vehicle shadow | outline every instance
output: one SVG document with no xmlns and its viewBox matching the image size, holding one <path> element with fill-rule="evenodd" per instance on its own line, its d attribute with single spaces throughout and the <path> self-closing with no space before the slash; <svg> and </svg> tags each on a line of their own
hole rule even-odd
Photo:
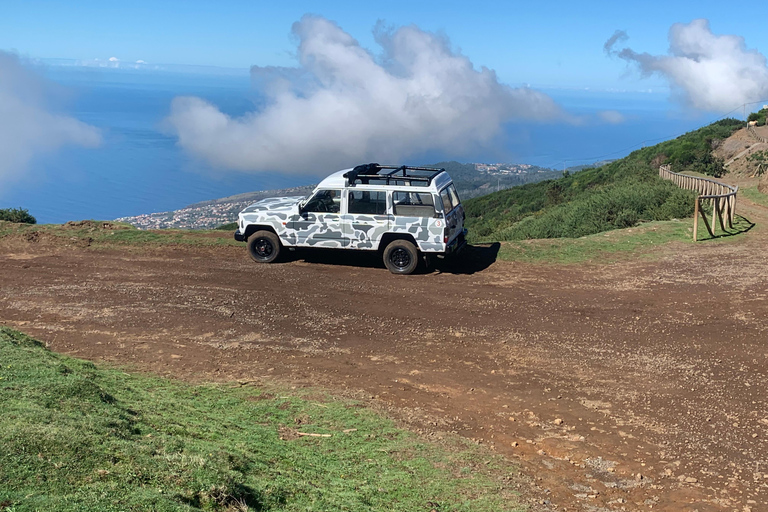
<svg viewBox="0 0 768 512">
<path fill-rule="evenodd" d="M 461 253 L 453 257 L 450 257 L 443 260 L 435 259 L 434 267 L 434 271 L 440 273 L 463 274 L 469 275 L 486 270 L 489 267 L 497 260 L 498 255 L 501 245 L 498 241 L 490 244 L 474 245 L 467 245 Z"/>
<path fill-rule="evenodd" d="M 426 269 L 423 263 L 419 265 L 416 274 L 448 273 L 453 274 L 472 274 L 485 270 L 495 262 L 501 245 L 497 242 L 495 243 L 472 246 L 468 245 L 460 254 L 443 259 L 434 257 L 430 258 L 430 265 Z M 283 262 L 302 260 L 306 262 L 323 264 L 364 268 L 385 268 L 379 251 L 359 251 L 339 249 L 306 249 L 298 248 L 293 251 L 287 251 L 280 257 Z"/>
<path fill-rule="evenodd" d="M 287 262 L 301 260 L 311 263 L 315 263 L 331 265 L 348 266 L 364 268 L 385 268 L 380 254 L 376 251 L 364 251 L 337 249 L 329 249 L 319 248 L 311 249 L 297 248 L 293 251 L 287 251 L 281 257 L 282 261 Z"/>
</svg>

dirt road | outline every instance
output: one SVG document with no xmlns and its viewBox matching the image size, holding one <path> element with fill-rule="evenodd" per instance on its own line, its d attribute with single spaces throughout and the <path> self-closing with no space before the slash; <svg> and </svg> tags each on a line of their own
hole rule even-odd
<svg viewBox="0 0 768 512">
<path fill-rule="evenodd" d="M 301 386 L 318 385 L 372 402 L 431 438 L 456 431 L 517 460 L 535 484 L 529 495 L 545 510 L 763 510 L 768 500 L 768 415 L 766 381 L 768 362 L 768 242 L 758 227 L 738 241 L 669 247 L 656 260 L 604 265 L 555 266 L 494 262 L 492 248 L 481 249 L 475 265 L 411 276 L 392 276 L 373 258 L 331 253 L 274 265 L 257 265 L 248 260 L 244 249 L 188 247 L 97 249 L 46 239 L 0 238 L 0 321 L 47 341 L 52 349 L 88 359 L 112 361 L 187 379 L 255 381 L 279 380 Z M 749 215 L 768 216 L 754 206 Z"/>
</svg>

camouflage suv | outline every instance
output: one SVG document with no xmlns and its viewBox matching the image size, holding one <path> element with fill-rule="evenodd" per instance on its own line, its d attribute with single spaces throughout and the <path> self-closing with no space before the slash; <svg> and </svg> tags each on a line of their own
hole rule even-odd
<svg viewBox="0 0 768 512">
<path fill-rule="evenodd" d="M 269 263 L 276 260 L 284 248 L 304 247 L 368 250 L 381 250 L 385 266 L 394 274 L 410 274 L 416 269 L 421 255 L 425 259 L 430 255 L 441 257 L 460 251 L 466 244 L 465 214 L 452 180 L 444 169 L 387 166 L 371 163 L 336 172 L 323 180 L 309 197 L 268 198 L 252 204 L 240 212 L 238 228 L 234 236 L 237 241 L 247 241 L 250 256 L 257 262 Z"/>
</svg>

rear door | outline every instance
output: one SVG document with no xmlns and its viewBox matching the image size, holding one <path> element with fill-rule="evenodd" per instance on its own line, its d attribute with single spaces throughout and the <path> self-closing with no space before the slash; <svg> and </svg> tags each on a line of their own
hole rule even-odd
<svg viewBox="0 0 768 512">
<path fill-rule="evenodd" d="M 389 229 L 392 221 L 388 206 L 387 191 L 350 189 L 347 192 L 347 200 L 346 204 L 347 212 L 342 221 L 344 234 L 349 242 L 349 247 L 359 249 L 376 249 L 381 238 Z"/>
</svg>

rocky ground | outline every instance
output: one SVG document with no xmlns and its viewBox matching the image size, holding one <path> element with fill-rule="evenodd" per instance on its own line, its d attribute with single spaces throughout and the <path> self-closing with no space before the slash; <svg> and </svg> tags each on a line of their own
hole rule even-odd
<svg viewBox="0 0 768 512">
<path fill-rule="evenodd" d="M 381 408 L 432 440 L 454 433 L 476 440 L 519 462 L 532 484 L 520 484 L 535 508 L 547 510 L 721 510 L 758 511 L 768 503 L 768 344 L 768 209 L 739 200 L 739 212 L 757 224 L 749 233 L 723 241 L 665 246 L 651 259 L 620 263 L 559 266 L 496 262 L 491 248 L 475 248 L 470 258 L 415 276 L 392 276 L 374 255 L 340 252 L 298 253 L 284 263 L 263 266 L 249 261 L 244 247 L 95 247 L 73 241 L 63 246 L 60 238 L 9 236 L 0 239 L 0 321 L 44 340 L 55 351 L 191 380 L 234 380 L 246 384 L 277 381 L 296 386 L 321 386 Z"/>
</svg>

